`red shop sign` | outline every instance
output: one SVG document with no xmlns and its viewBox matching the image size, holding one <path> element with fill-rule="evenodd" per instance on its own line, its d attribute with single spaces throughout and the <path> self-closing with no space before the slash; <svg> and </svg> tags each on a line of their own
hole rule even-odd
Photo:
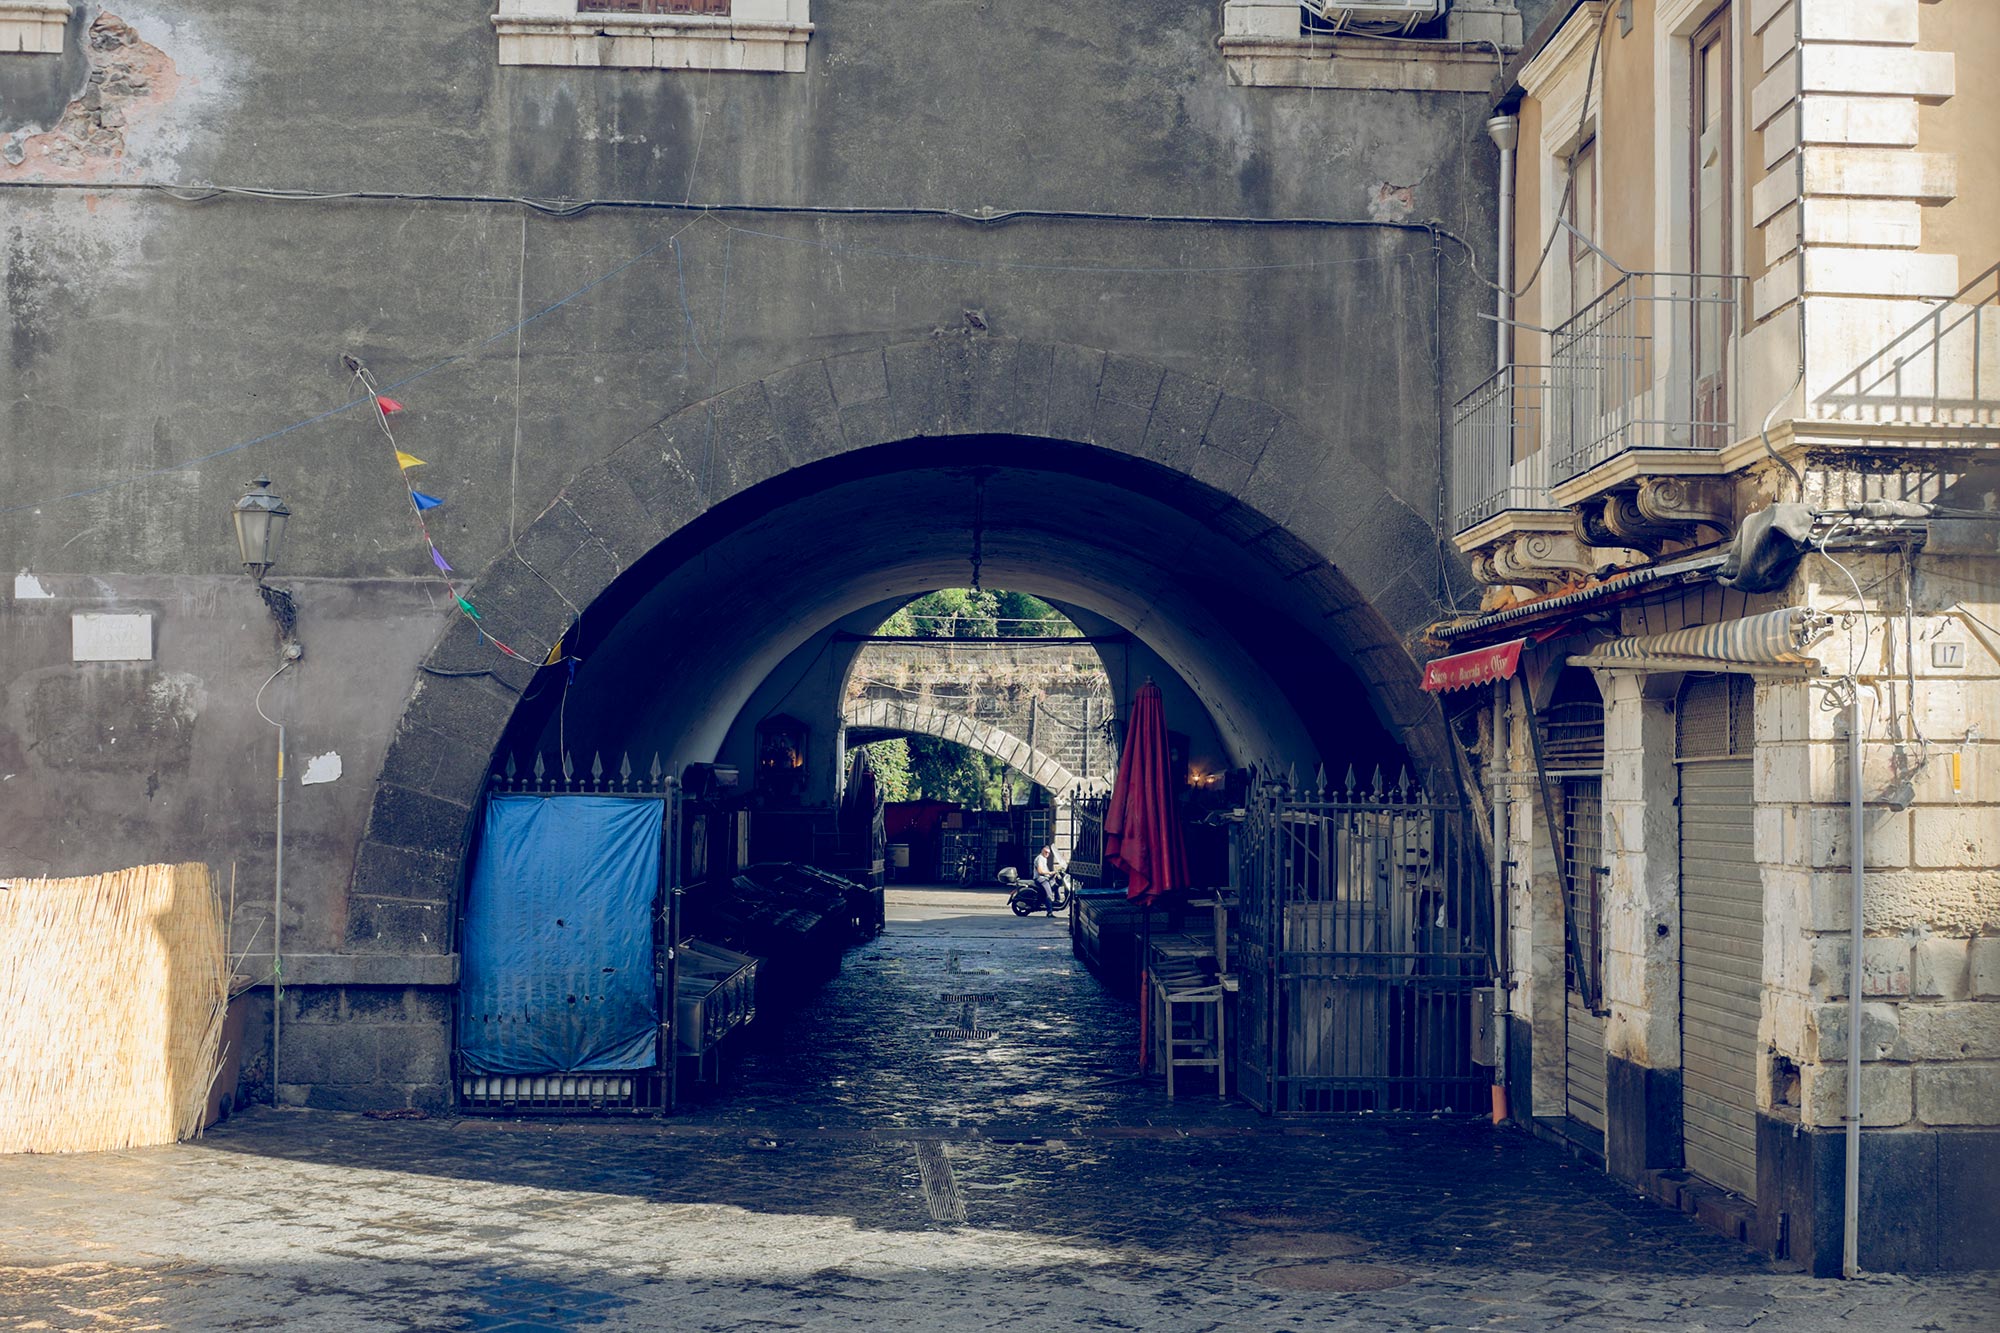
<svg viewBox="0 0 2000 1333">
<path fill-rule="evenodd" d="M 1515 674 L 1526 639 L 1522 638 L 1494 646 L 1435 659 L 1426 664 L 1421 686 L 1426 692 L 1441 693 L 1509 679 Z"/>
</svg>

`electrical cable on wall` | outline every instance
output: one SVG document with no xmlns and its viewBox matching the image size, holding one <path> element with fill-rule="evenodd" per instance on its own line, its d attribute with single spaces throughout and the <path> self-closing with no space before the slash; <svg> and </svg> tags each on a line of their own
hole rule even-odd
<svg viewBox="0 0 2000 1333">
<path fill-rule="evenodd" d="M 470 358 L 489 344 L 508 337 L 558 311 L 673 245 L 688 229 L 719 212 L 751 212 L 891 218 L 932 216 L 977 223 L 1028 217 L 1051 220 L 1173 225 L 1199 225 L 1325 229 L 1372 228 L 1442 236 L 1470 249 L 1468 242 L 1434 222 L 1403 222 L 1354 219 L 1093 213 L 1047 210 L 1012 210 L 987 216 L 940 209 L 888 208 L 847 208 L 681 205 L 640 201 L 593 200 L 592 207 L 641 207 L 693 212 L 698 215 L 666 237 L 624 259 L 558 299 L 480 339 L 465 350 L 437 360 L 377 388 L 389 394 Z M 721 224 L 730 232 L 812 246 L 832 254 L 858 254 L 905 262 L 945 263 L 987 268 L 1136 276 L 1194 276 L 1399 263 L 1403 255 L 1371 255 L 1358 258 L 1217 266 L 1131 266 L 1054 264 L 969 258 L 873 249 Z M 372 402 L 366 394 L 243 441 L 190 458 L 43 499 L 0 506 L 1 516 L 84 497 L 183 470 L 287 436 Z M 425 196 L 385 192 L 366 195 L 331 195 L 254 191 L 232 191 L 256 196 L 303 200 L 358 198 L 417 201 L 435 198 L 465 202 L 534 204 L 519 197 Z M 92 189 L 98 186 L 72 182 L 0 181 L 0 189 Z M 142 190 L 164 188 L 142 182 L 112 182 L 100 188 Z"/>
</svg>

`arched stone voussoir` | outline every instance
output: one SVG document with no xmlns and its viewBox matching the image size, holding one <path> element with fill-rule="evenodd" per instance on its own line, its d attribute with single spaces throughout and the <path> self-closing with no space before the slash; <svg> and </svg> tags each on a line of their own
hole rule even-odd
<svg viewBox="0 0 2000 1333">
<path fill-rule="evenodd" d="M 1334 635 L 1420 751 L 1445 753 L 1432 704 L 1410 697 L 1423 653 L 1418 638 L 1456 584 L 1427 512 L 1395 496 L 1374 453 L 1257 399 L 1229 392 L 1194 368 L 1074 343 L 956 329 L 783 366 L 679 408 L 573 478 L 507 550 L 469 580 L 483 621 L 445 625 L 429 656 L 377 787 L 390 792 L 370 841 L 427 857 L 458 854 L 432 801 L 468 810 L 477 804 L 474 770 L 497 749 L 521 690 L 572 619 L 655 549 L 720 503 L 799 467 L 884 445 L 979 436 L 1019 436 L 1091 447 L 1153 465 L 1150 490 L 1268 560 L 1322 616 L 1339 618 Z M 499 658 L 480 632 L 513 644 L 527 661 Z M 1047 756 L 1034 756 L 1029 776 L 1048 786 Z M 968 735 L 960 721 L 952 731 L 917 729 L 957 739 Z"/>
<path fill-rule="evenodd" d="M 1076 785 L 1077 777 L 1058 760 L 999 727 L 942 709 L 890 699 L 872 698 L 852 701 L 844 711 L 843 723 L 850 730 L 884 731 L 924 735 L 948 740 L 986 754 L 1060 797 Z"/>
</svg>

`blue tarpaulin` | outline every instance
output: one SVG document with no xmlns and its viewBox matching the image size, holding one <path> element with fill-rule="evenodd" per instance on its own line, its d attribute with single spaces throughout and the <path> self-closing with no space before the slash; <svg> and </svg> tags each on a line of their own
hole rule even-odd
<svg viewBox="0 0 2000 1333">
<path fill-rule="evenodd" d="M 655 1067 L 659 1018 L 653 919 L 661 872 L 662 802 L 655 800 L 597 796 L 503 795 L 489 799 L 467 896 L 459 1020 L 459 1048 L 469 1072 L 488 1074 L 629 1071 Z"/>
</svg>

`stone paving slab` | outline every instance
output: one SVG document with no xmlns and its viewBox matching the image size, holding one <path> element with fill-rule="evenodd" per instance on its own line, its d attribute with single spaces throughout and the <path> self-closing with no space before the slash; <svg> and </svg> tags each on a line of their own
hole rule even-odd
<svg viewBox="0 0 2000 1333">
<path fill-rule="evenodd" d="M 0 1329 L 353 1330 L 957 1329 L 1550 1330 L 1614 1333 L 1733 1329 L 1939 1333 L 1999 1329 L 2000 1280 L 1990 1275 L 1832 1283 L 1782 1271 L 1527 1136 L 1470 1122 L 1273 1121 L 1205 1096 L 1168 1104 L 1156 1086 L 1131 1081 L 1132 1018 L 1072 963 L 1058 922 L 1011 920 L 993 897 L 971 902 L 902 903 L 886 937 L 853 953 L 843 974 L 805 1010 L 780 1023 L 685 1115 L 666 1122 L 388 1121 L 320 1112 L 246 1112 L 191 1144 L 121 1153 L 0 1159 Z M 977 1039 L 937 1039 L 968 993 L 980 993 Z"/>
</svg>

